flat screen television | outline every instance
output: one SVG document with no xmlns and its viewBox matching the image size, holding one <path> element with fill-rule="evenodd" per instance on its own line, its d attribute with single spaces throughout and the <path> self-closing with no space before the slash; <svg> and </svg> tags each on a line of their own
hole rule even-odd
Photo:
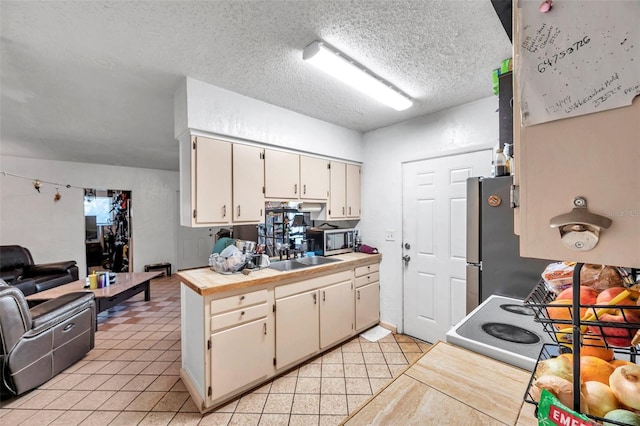
<svg viewBox="0 0 640 426">
<path fill-rule="evenodd" d="M 97 216 L 85 216 L 85 240 L 90 241 L 97 240 L 98 238 Z"/>
</svg>

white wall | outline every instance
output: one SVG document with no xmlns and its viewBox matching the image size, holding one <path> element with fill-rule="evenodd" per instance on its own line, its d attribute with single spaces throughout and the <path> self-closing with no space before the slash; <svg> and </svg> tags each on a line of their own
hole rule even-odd
<svg viewBox="0 0 640 426">
<path fill-rule="evenodd" d="M 176 192 L 178 188 L 178 172 L 44 160 L 5 156 L 0 156 L 0 170 L 18 175 L 85 188 L 132 190 L 132 236 L 133 266 L 135 272 L 143 272 L 145 264 L 166 261 L 176 265 L 175 252 L 176 233 L 178 224 L 177 219 Z M 81 277 L 86 270 L 85 243 L 85 226 L 83 200 L 84 194 L 83 189 L 59 187 L 62 200 L 54 203 L 55 186 L 43 183 L 40 194 L 33 187 L 31 181 L 0 174 L 0 245 L 14 244 L 23 245 L 31 251 L 35 262 L 42 263 L 66 260 L 77 260 Z"/>
<path fill-rule="evenodd" d="M 187 129 L 215 134 L 284 148 L 293 150 L 353 161 L 362 161 L 362 135 L 358 132 L 338 126 L 248 97 L 187 77 L 174 93 L 174 119 L 175 137 L 179 138 Z"/>
<path fill-rule="evenodd" d="M 364 142 L 362 178 L 362 219 L 359 225 L 364 243 L 378 248 L 383 256 L 381 267 L 381 319 L 402 329 L 402 295 L 403 287 L 402 248 L 402 162 L 475 150 L 481 147 L 491 148 L 499 142 L 498 112 L 498 97 L 491 97 L 367 133 L 363 137 Z M 385 242 L 384 230 L 395 230 L 396 238 L 395 242 Z"/>
</svg>

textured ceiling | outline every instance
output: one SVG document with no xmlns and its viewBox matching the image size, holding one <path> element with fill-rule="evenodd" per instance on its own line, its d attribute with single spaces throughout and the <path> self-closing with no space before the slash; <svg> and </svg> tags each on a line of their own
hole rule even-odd
<svg viewBox="0 0 640 426">
<path fill-rule="evenodd" d="M 264 1 L 4 1 L 0 2 L 1 24 L 1 137 L 0 154 L 171 170 L 178 170 L 178 148 L 173 136 L 173 93 L 179 82 L 186 76 L 353 130 L 364 132 L 492 95 L 491 72 L 504 59 L 511 56 L 511 44 L 489 0 Z M 385 107 L 325 76 L 301 60 L 304 47 L 316 39 L 325 40 L 413 97 L 415 106 L 401 112 Z"/>
</svg>

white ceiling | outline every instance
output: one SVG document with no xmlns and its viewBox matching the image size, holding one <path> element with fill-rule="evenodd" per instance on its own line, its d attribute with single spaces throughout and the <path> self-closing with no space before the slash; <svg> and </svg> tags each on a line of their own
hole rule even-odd
<svg viewBox="0 0 640 426">
<path fill-rule="evenodd" d="M 338 1 L 330 0 L 246 1 L 1 1 L 0 5 L 1 21 L 1 154 L 40 158 L 172 170 L 178 170 L 178 148 L 173 136 L 173 92 L 186 76 L 344 127 L 364 132 L 492 95 L 491 71 L 511 55 L 511 44 L 489 0 L 384 0 Z M 413 107 L 401 112 L 382 106 L 324 75 L 302 60 L 302 49 L 315 39 L 325 40 L 416 99 Z"/>
</svg>

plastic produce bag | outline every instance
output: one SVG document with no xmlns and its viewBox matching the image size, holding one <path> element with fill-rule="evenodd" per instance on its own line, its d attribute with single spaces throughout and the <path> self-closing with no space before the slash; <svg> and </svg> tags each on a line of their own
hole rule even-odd
<svg viewBox="0 0 640 426">
<path fill-rule="evenodd" d="M 581 270 L 580 275 L 580 285 L 591 287 L 600 292 L 611 287 L 619 287 L 624 286 L 627 281 L 628 275 L 625 270 L 616 267 L 610 266 L 591 264 L 585 264 Z M 573 274 L 576 262 L 556 262 L 548 265 L 542 274 L 542 277 L 545 282 L 548 289 L 557 294 L 566 289 L 572 286 Z"/>
<path fill-rule="evenodd" d="M 246 264 L 246 256 L 240 252 L 240 251 L 236 246 L 230 245 L 223 250 L 220 254 L 215 253 L 210 256 L 209 261 L 209 266 L 215 271 L 221 273 L 227 273 L 227 274 L 236 272 L 242 269 Z"/>
<path fill-rule="evenodd" d="M 599 426 L 599 424 L 591 420 L 586 416 L 570 409 L 564 405 L 550 392 L 543 388 L 541 395 L 537 412 L 538 426 L 556 426 L 560 425 L 583 426 Z"/>
</svg>

